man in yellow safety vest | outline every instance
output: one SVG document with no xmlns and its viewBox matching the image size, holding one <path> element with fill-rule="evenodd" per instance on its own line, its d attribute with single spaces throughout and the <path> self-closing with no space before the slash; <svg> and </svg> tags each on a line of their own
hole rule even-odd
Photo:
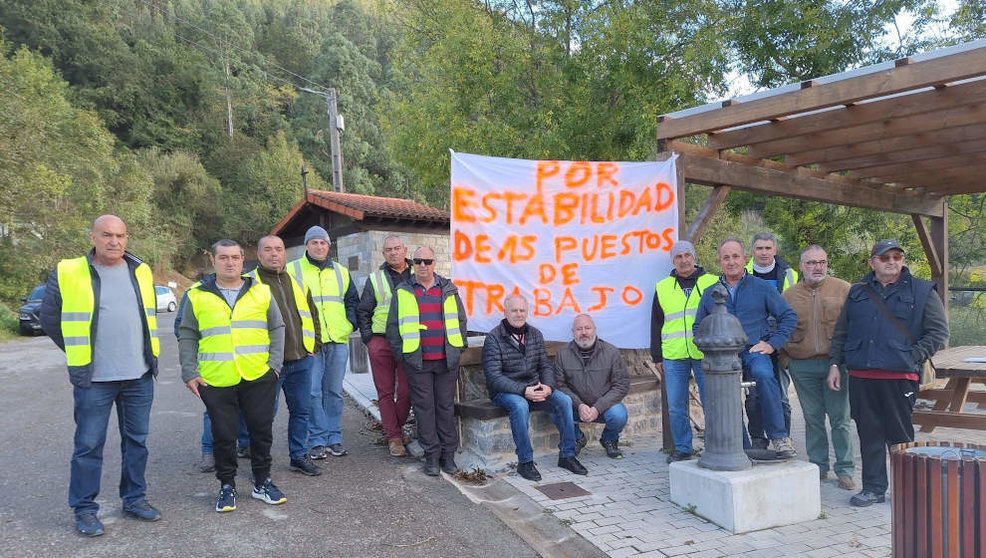
<svg viewBox="0 0 986 558">
<path fill-rule="evenodd" d="M 274 404 L 278 388 L 278 375 L 282 367 L 284 352 L 284 325 L 281 314 L 268 286 L 242 274 L 244 256 L 242 247 L 233 240 L 221 240 L 214 244 L 210 258 L 216 273 L 189 288 L 182 312 L 178 340 L 182 379 L 193 394 L 201 398 L 211 419 L 216 476 L 220 483 L 216 512 L 227 512 L 236 510 L 236 436 L 241 413 L 249 431 L 251 463 L 255 488 L 250 496 L 270 504 L 283 504 L 287 499 L 270 478 L 272 431 Z"/>
<path fill-rule="evenodd" d="M 356 308 L 359 302 L 357 290 L 350 277 L 348 269 L 328 257 L 330 244 L 328 233 L 321 226 L 311 226 L 305 234 L 306 251 L 303 256 L 287 264 L 288 272 L 311 293 L 321 330 L 320 335 L 321 348 L 314 356 L 311 372 L 311 399 L 307 442 L 310 459 L 325 459 L 328 453 L 339 458 L 349 452 L 342 443 L 341 420 L 344 405 L 343 396 L 343 379 L 348 366 L 349 354 L 349 337 L 356 327 Z"/>
<path fill-rule="evenodd" d="M 378 394 L 378 406 L 385 435 L 388 442 L 390 454 L 395 457 L 406 456 L 402 430 L 411 409 L 409 390 L 405 373 L 385 337 L 386 323 L 396 286 L 412 277 L 412 262 L 406 258 L 407 248 L 399 236 L 391 235 L 385 238 L 382 251 L 385 261 L 367 280 L 357 309 L 357 320 L 362 340 L 367 348 L 373 380 Z"/>
<path fill-rule="evenodd" d="M 414 273 L 410 279 L 398 285 L 395 295 L 396 303 L 391 305 L 387 320 L 386 337 L 395 355 L 400 355 L 407 377 L 418 430 L 418 438 L 425 455 L 424 474 L 438 477 L 440 469 L 453 475 L 458 469 L 453 457 L 459 443 L 454 417 L 454 399 L 458 373 L 458 363 L 462 352 L 467 346 L 466 315 L 456 287 L 451 281 L 435 273 L 435 254 L 429 247 L 419 247 L 413 255 Z"/>
<path fill-rule="evenodd" d="M 125 250 L 128 238 L 127 226 L 118 216 L 104 215 L 94 220 L 89 237 L 94 248 L 85 256 L 61 261 L 48 279 L 40 315 L 44 332 L 65 352 L 69 375 L 73 390 L 76 428 L 70 474 L 69 505 L 74 509 L 77 531 L 89 537 L 102 535 L 105 529 L 97 517 L 103 451 L 111 408 L 116 405 L 122 445 L 121 492 L 124 513 L 145 521 L 158 521 L 162 514 L 147 502 L 145 472 L 148 455 L 146 444 L 159 351 L 156 316 L 156 298 L 152 273 L 149 266 Z"/>
</svg>

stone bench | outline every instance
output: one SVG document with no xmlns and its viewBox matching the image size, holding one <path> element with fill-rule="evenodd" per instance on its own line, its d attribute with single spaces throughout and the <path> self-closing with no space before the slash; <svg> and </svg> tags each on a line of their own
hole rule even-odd
<svg viewBox="0 0 986 558">
<path fill-rule="evenodd" d="M 491 402 L 487 393 L 481 360 L 483 338 L 470 337 L 470 346 L 461 357 L 457 399 L 455 410 L 459 423 L 461 459 L 460 466 L 469 469 L 476 467 L 493 472 L 506 469 L 509 463 L 517 461 L 507 411 Z M 628 410 L 628 423 L 620 439 L 630 441 L 634 436 L 651 435 L 661 432 L 661 391 L 659 381 L 643 363 L 650 358 L 646 351 L 620 350 L 631 373 L 631 389 L 623 401 Z M 535 456 L 545 456 L 552 459 L 558 454 L 559 435 L 547 411 L 533 411 L 530 416 L 530 437 Z M 605 425 L 596 423 L 578 423 L 590 441 L 589 449 L 598 439 Z M 548 354 L 552 359 L 563 342 L 546 342 Z M 599 446 L 595 443 L 595 450 L 603 451 Z"/>
</svg>

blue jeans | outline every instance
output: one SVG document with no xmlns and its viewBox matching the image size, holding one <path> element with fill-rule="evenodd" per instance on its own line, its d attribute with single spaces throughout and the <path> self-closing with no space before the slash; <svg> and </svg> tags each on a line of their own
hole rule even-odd
<svg viewBox="0 0 986 558">
<path fill-rule="evenodd" d="M 311 366 L 313 362 L 313 357 L 307 357 L 294 361 L 284 362 L 278 381 L 278 391 L 283 390 L 289 413 L 288 430 L 288 443 L 290 459 L 301 459 L 306 453 L 306 440 L 309 428 L 311 399 L 310 395 L 311 379 Z M 274 412 L 276 416 L 279 401 L 279 397 L 275 397 Z"/>
<path fill-rule="evenodd" d="M 689 381 L 693 373 L 698 387 L 701 400 L 704 407 L 704 376 L 701 359 L 663 359 L 665 385 L 668 399 L 668 409 L 675 450 L 684 453 L 691 453 L 693 448 L 692 443 L 692 429 L 688 410 L 689 406 Z"/>
<path fill-rule="evenodd" d="M 519 463 L 525 463 L 533 460 L 533 449 L 531 445 L 529 434 L 529 414 L 531 409 L 550 409 L 551 417 L 559 432 L 560 438 L 559 448 L 561 457 L 575 457 L 575 430 L 570 397 L 561 391 L 553 390 L 546 400 L 541 402 L 531 402 L 521 395 L 509 393 L 497 393 L 491 399 L 493 403 L 508 410 L 510 423 Z"/>
<path fill-rule="evenodd" d="M 342 395 L 343 387 L 343 380 L 348 364 L 349 348 L 347 343 L 335 343 L 329 342 L 322 345 L 321 349 L 313 358 L 311 369 L 311 398 L 308 433 L 308 447 L 329 446 L 342 442 L 341 419 L 344 403 Z"/>
<path fill-rule="evenodd" d="M 628 420 L 628 411 L 623 403 L 617 403 L 608 409 L 593 422 L 606 424 L 600 438 L 601 442 L 618 442 L 620 435 Z M 581 421 L 578 415 L 577 409 L 573 409 L 573 419 L 575 423 L 576 440 L 584 436 L 577 423 Z"/>
<path fill-rule="evenodd" d="M 106 382 L 93 382 L 89 388 L 74 387 L 74 416 L 76 427 L 70 476 L 69 503 L 77 515 L 84 513 L 96 513 L 100 507 L 94 500 L 99 495 L 103 457 L 103 452 L 111 408 L 115 402 L 121 439 L 122 466 L 119 493 L 125 508 L 144 499 L 146 492 L 145 471 L 148 453 L 146 443 L 149 427 L 149 419 L 154 391 L 152 374 L 148 372 L 138 379 Z"/>
<path fill-rule="evenodd" d="M 768 439 L 773 440 L 789 436 L 785 423 L 781 399 L 780 385 L 774 372 L 771 356 L 757 353 L 750 353 L 746 349 L 739 354 L 744 368 L 747 370 L 757 384 L 757 390 L 759 397 L 763 427 Z"/>
<path fill-rule="evenodd" d="M 201 439 L 202 453 L 213 453 L 213 441 L 211 420 L 207 411 L 203 411 L 203 433 Z M 237 434 L 237 447 L 242 448 L 249 447 L 249 435 L 244 417 L 241 412 L 239 420 L 239 426 Z"/>
</svg>

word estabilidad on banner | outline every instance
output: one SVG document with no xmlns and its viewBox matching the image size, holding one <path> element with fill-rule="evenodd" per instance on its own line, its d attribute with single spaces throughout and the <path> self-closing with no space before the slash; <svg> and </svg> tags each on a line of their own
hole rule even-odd
<svg viewBox="0 0 986 558">
<path fill-rule="evenodd" d="M 517 291 L 529 300 L 529 322 L 540 329 L 548 340 L 571 340 L 571 323 L 578 313 L 592 314 L 600 337 L 622 348 L 647 348 L 650 342 L 650 311 L 655 283 L 668 274 L 672 266 L 669 253 L 678 233 L 675 157 L 663 162 L 587 162 L 518 160 L 451 152 L 452 276 L 468 313 L 470 331 L 489 331 L 504 317 L 503 298 Z"/>
</svg>

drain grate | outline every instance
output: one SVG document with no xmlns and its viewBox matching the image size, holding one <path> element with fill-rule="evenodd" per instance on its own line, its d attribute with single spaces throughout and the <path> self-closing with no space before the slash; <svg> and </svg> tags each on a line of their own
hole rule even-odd
<svg viewBox="0 0 986 558">
<path fill-rule="evenodd" d="M 571 482 L 563 482 L 551 484 L 539 485 L 534 487 L 552 500 L 557 500 L 590 495 L 591 493 Z"/>
</svg>

